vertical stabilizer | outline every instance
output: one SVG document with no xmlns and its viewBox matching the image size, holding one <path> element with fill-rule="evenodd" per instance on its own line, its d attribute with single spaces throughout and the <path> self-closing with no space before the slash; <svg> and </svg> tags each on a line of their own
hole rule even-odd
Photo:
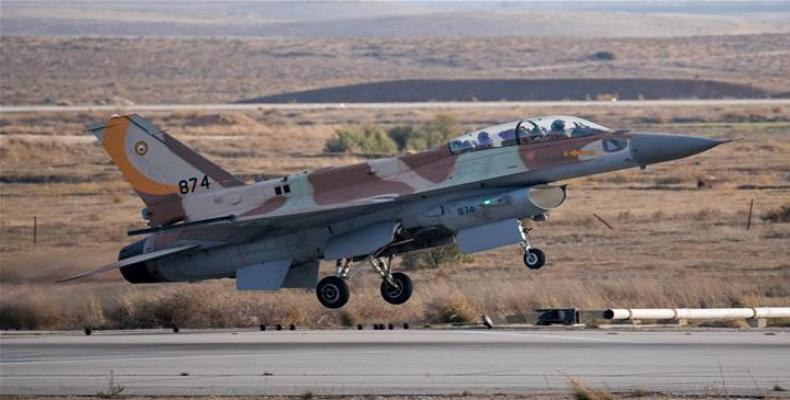
<svg viewBox="0 0 790 400">
<path fill-rule="evenodd" d="M 181 202 L 183 197 L 198 193 L 229 187 L 244 185 L 243 182 L 138 115 L 114 116 L 108 120 L 90 124 L 87 127 L 99 140 L 109 155 L 146 205 L 143 215 L 151 226 L 165 225 L 183 220 L 186 216 Z"/>
</svg>

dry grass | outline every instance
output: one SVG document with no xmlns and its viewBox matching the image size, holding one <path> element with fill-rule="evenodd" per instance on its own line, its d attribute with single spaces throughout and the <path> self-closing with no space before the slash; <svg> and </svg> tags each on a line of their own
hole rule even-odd
<svg viewBox="0 0 790 400">
<path fill-rule="evenodd" d="M 765 221 L 773 223 L 786 223 L 790 222 L 790 204 L 783 204 L 780 208 L 768 211 L 760 217 Z"/>
<path fill-rule="evenodd" d="M 336 400 L 340 398 L 348 400 L 369 400 L 373 398 L 384 400 L 409 400 L 418 399 L 423 400 L 427 399 L 434 400 L 575 400 L 573 393 L 533 394 L 507 394 L 493 393 L 478 394 L 464 391 L 458 394 L 442 395 L 377 395 L 373 397 L 369 395 L 354 395 L 344 396 L 315 394 L 308 392 L 298 396 L 210 396 L 205 398 L 212 400 L 292 400 L 304 398 L 319 400 Z M 658 393 L 646 391 L 635 390 L 622 394 L 621 398 L 649 398 L 655 400 L 667 400 L 676 399 L 685 400 L 690 399 L 698 400 L 731 399 L 731 396 L 709 394 L 692 396 L 667 393 Z M 2 399 L 17 400 L 38 400 L 42 396 L 6 395 Z M 120 398 L 130 400 L 156 400 L 162 397 L 140 396 L 123 394 Z M 46 396 L 47 400 L 74 400 L 74 396 L 55 396 Z M 167 400 L 192 400 L 199 397 L 190 397 L 168 396 Z M 80 400 L 91 400 L 99 399 L 103 397 L 79 396 Z"/>
<path fill-rule="evenodd" d="M 571 397 L 575 400 L 613 400 L 617 398 L 613 394 L 606 390 L 600 389 L 595 389 L 588 386 L 580 380 L 575 378 L 568 378 L 568 384 Z"/>
<path fill-rule="evenodd" d="M 199 103 L 228 102 L 285 92 L 356 83 L 395 79 L 476 78 L 664 78 L 709 79 L 748 84 L 778 92 L 790 91 L 790 62 L 787 53 L 790 34 L 768 35 L 698 36 L 682 38 L 617 38 L 595 39 L 573 38 L 437 38 L 363 39 L 167 38 L 25 37 L 3 36 L 0 40 L 0 104 L 50 104 Z M 667 114 L 644 116 L 646 123 L 682 122 L 695 120 Z M 616 49 L 616 59 L 611 61 L 589 60 L 587 56 L 603 49 Z"/>
<path fill-rule="evenodd" d="M 535 224 L 533 244 L 547 251 L 549 264 L 541 271 L 526 271 L 515 248 L 505 248 L 477 255 L 473 261 L 410 272 L 415 282 L 415 295 L 405 306 L 392 307 L 379 298 L 377 276 L 362 273 L 352 281 L 352 302 L 341 311 L 323 310 L 310 291 L 236 292 L 230 279 L 200 283 L 139 286 L 124 283 L 117 272 L 72 284 L 54 285 L 55 279 L 114 260 L 120 247 L 130 241 L 124 231 L 143 225 L 138 215 L 141 204 L 98 146 L 81 129 L 81 124 L 105 117 L 97 114 L 3 115 L 0 121 L 0 223 L 0 324 L 4 328 L 63 329 L 86 326 L 114 328 L 171 326 L 196 327 L 230 327 L 280 323 L 317 327 L 345 326 L 383 321 L 434 322 L 474 321 L 482 314 L 506 315 L 543 307 L 710 307 L 790 305 L 790 224 L 765 222 L 757 217 L 786 205 L 790 189 L 790 143 L 785 120 L 716 123 L 729 114 L 774 116 L 785 111 L 762 107 L 704 109 L 695 107 L 671 110 L 671 114 L 706 121 L 692 124 L 639 125 L 638 121 L 669 112 L 665 109 L 521 108 L 511 110 L 451 111 L 465 129 L 525 115 L 560 113 L 581 115 L 611 126 L 658 131 L 674 131 L 722 137 L 743 137 L 743 141 L 718 148 L 686 160 L 570 181 L 568 203 L 554 212 L 548 222 Z M 324 143 L 338 127 L 369 125 L 375 123 L 418 125 L 433 118 L 435 113 L 422 110 L 317 110 L 286 113 L 266 111 L 223 114 L 178 113 L 146 115 L 230 170 L 248 178 L 256 174 L 274 175 L 358 161 L 354 156 L 337 157 L 322 153 Z M 709 190 L 696 190 L 696 177 L 713 175 L 725 182 Z M 745 231 L 749 200 L 756 199 L 751 231 Z M 38 216 L 38 243 L 32 244 L 32 216 Z M 592 217 L 594 211 L 616 228 L 612 231 Z M 333 266 L 325 265 L 322 274 L 329 274 Z"/>
</svg>

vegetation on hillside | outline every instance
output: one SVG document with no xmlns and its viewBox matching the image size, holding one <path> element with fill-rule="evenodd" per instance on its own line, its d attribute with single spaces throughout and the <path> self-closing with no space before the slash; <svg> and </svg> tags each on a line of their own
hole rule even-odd
<svg viewBox="0 0 790 400">
<path fill-rule="evenodd" d="M 410 125 L 397 125 L 386 129 L 379 126 L 365 126 L 357 128 L 344 128 L 336 130 L 335 136 L 326 141 L 324 151 L 331 153 L 341 153 L 367 155 L 392 155 L 406 151 L 418 151 L 432 148 L 442 145 L 459 132 L 459 124 L 453 116 L 441 114 L 415 128 Z"/>
</svg>

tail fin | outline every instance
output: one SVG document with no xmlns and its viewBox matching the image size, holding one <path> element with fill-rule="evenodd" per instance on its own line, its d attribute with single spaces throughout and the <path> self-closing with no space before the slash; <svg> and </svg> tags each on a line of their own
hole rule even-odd
<svg viewBox="0 0 790 400">
<path fill-rule="evenodd" d="M 147 206 L 143 211 L 144 218 L 148 219 L 151 226 L 160 226 L 180 221 L 186 218 L 180 198 L 188 195 L 227 187 L 244 185 L 243 182 L 141 117 L 136 115 L 114 116 L 107 121 L 102 121 L 86 126 L 103 145 L 106 151 Z"/>
</svg>

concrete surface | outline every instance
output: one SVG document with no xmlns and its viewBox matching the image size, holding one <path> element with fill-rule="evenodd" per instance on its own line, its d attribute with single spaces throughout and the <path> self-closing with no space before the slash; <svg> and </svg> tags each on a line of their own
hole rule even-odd
<svg viewBox="0 0 790 400">
<path fill-rule="evenodd" d="M 268 394 L 408 394 L 495 393 L 519 393 L 567 391 L 567 378 L 576 377 L 593 386 L 606 386 L 618 392 L 634 389 L 704 394 L 766 394 L 777 384 L 790 389 L 790 332 L 738 331 L 649 332 L 548 330 L 516 331 L 485 330 L 449 331 L 426 330 L 350 331 L 274 331 L 154 332 L 96 332 L 89 337 L 79 333 L 7 333 L 0 335 L 0 394 L 94 394 L 107 387 L 109 371 L 114 371 L 115 383 L 125 387 L 124 394 L 183 395 Z"/>
<path fill-rule="evenodd" d="M 739 105 L 790 105 L 790 99 L 728 99 L 692 100 L 649 100 L 607 101 L 539 101 L 517 102 L 409 102 L 387 103 L 292 103 L 276 104 L 272 103 L 250 104 L 161 104 L 117 105 L 73 105 L 69 106 L 47 105 L 22 105 L 0 106 L 0 113 L 61 112 L 112 112 L 125 113 L 155 111 L 248 111 L 278 109 L 283 110 L 358 109 L 427 109 L 474 108 L 551 107 L 569 106 L 578 107 L 596 106 L 605 107 L 628 107 L 641 106 L 648 107 L 671 106 L 716 106 Z"/>
</svg>

